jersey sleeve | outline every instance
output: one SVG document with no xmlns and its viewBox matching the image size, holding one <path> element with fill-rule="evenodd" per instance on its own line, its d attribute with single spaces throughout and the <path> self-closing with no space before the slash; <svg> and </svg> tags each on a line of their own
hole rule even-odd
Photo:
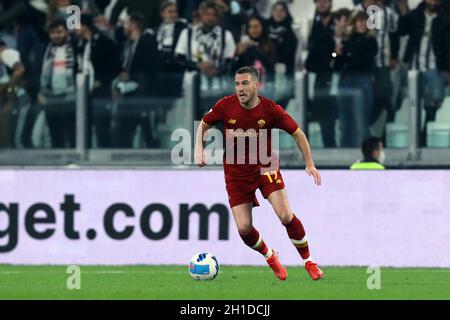
<svg viewBox="0 0 450 320">
<path fill-rule="evenodd" d="M 278 128 L 283 130 L 290 134 L 292 134 L 296 132 L 299 128 L 298 124 L 297 123 L 280 105 L 276 104 L 274 104 L 274 112 L 273 116 L 274 118 L 274 122 L 273 126 L 274 128 Z"/>
<path fill-rule="evenodd" d="M 224 118 L 223 113 L 223 99 L 220 99 L 211 110 L 203 116 L 202 121 L 209 125 L 213 125 L 218 122 L 223 121 Z"/>
</svg>

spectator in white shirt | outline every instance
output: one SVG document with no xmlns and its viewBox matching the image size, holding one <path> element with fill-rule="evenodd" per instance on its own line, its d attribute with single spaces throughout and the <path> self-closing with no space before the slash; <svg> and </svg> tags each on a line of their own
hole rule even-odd
<svg viewBox="0 0 450 320">
<path fill-rule="evenodd" d="M 58 148 L 75 147 L 75 79 L 76 69 L 75 46 L 69 35 L 65 20 L 55 20 L 49 24 L 49 30 L 50 42 L 45 51 L 42 67 L 40 83 L 40 91 L 38 95 L 38 101 L 44 107 L 53 147 Z"/>
<path fill-rule="evenodd" d="M 175 50 L 175 54 L 180 64 L 187 70 L 196 70 L 209 77 L 220 75 L 225 73 L 228 69 L 235 52 L 236 47 L 234 39 L 231 32 L 222 28 L 218 24 L 221 13 L 221 8 L 219 4 L 211 0 L 207 0 L 201 4 L 199 10 L 201 19 L 201 23 L 197 25 L 188 27 L 182 31 Z"/>
</svg>

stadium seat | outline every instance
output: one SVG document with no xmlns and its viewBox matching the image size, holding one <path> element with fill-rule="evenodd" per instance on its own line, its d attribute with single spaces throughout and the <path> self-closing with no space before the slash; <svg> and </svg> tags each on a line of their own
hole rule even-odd
<svg viewBox="0 0 450 320">
<path fill-rule="evenodd" d="M 446 97 L 441 107 L 437 112 L 435 122 L 430 122 L 427 127 L 427 146 L 433 148 L 450 148 L 450 97 Z"/>
<path fill-rule="evenodd" d="M 386 148 L 407 148 L 409 141 L 409 105 L 410 101 L 408 98 L 404 98 L 402 102 L 401 108 L 396 112 L 395 117 L 395 121 L 392 123 L 386 123 Z"/>
</svg>

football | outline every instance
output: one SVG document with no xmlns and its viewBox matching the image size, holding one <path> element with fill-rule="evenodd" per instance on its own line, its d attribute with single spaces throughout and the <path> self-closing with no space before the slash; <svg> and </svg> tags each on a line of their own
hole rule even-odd
<svg viewBox="0 0 450 320">
<path fill-rule="evenodd" d="M 188 268 L 189 273 L 193 279 L 198 280 L 212 280 L 216 278 L 218 274 L 219 270 L 219 264 L 217 258 L 210 253 L 204 252 L 202 253 L 198 253 L 193 256 L 190 261 Z"/>
</svg>

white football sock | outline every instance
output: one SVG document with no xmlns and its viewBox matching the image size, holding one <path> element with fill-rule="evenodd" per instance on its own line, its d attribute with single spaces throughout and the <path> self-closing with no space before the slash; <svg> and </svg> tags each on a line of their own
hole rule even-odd
<svg viewBox="0 0 450 320">
<path fill-rule="evenodd" d="M 311 254 L 307 259 L 303 259 L 303 260 L 305 266 L 308 261 L 314 262 L 313 261 L 311 257 Z"/>
</svg>

